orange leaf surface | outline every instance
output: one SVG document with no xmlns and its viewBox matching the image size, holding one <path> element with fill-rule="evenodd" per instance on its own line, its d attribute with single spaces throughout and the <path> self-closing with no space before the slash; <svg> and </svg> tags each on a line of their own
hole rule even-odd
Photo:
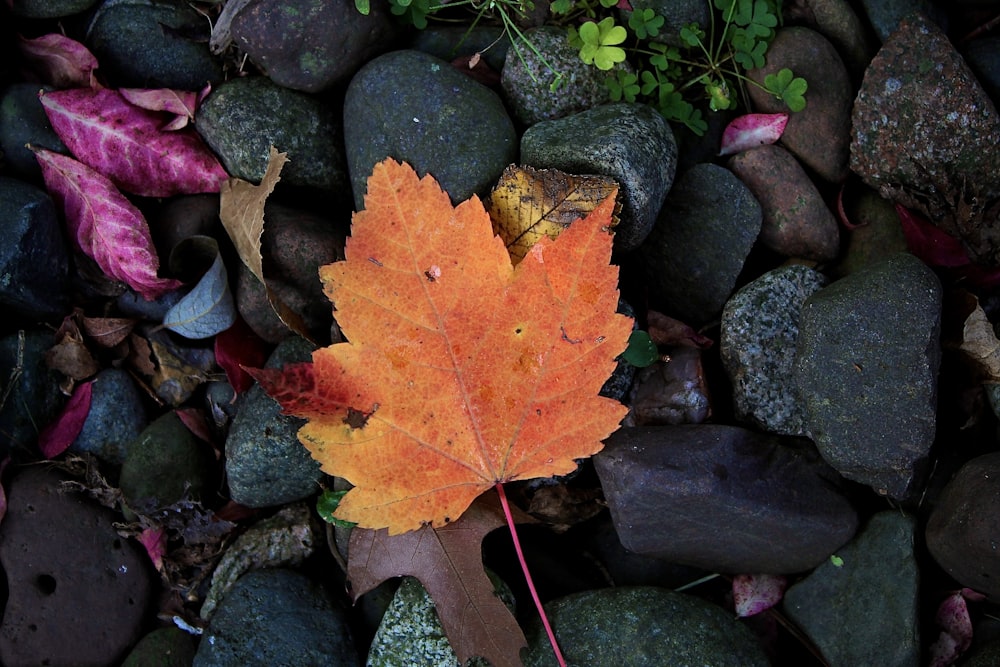
<svg viewBox="0 0 1000 667">
<path fill-rule="evenodd" d="M 320 276 L 348 341 L 315 351 L 312 363 L 253 374 L 287 412 L 308 419 L 298 436 L 326 471 L 354 483 L 335 516 L 394 534 L 455 521 L 481 492 L 501 482 L 565 474 L 576 468 L 575 460 L 595 454 L 625 414 L 624 405 L 598 395 L 631 331 L 631 319 L 617 314 L 617 267 L 609 265 L 612 239 L 607 229 L 615 203 L 614 194 L 554 240 L 541 239 L 514 269 L 502 240 L 493 235 L 490 218 L 476 196 L 456 207 L 430 176 L 420 180 L 410 166 L 389 160 L 377 165 L 369 181 L 364 210 L 355 215 L 344 261 L 321 267 Z"/>
</svg>

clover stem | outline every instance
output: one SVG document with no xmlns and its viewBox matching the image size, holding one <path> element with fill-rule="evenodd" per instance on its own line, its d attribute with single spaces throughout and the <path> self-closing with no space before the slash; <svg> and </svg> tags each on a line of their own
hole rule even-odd
<svg viewBox="0 0 1000 667">
<path fill-rule="evenodd" d="M 512 537 L 514 547 L 524 574 L 526 582 L 543 625 L 560 667 L 566 667 L 566 663 L 534 585 L 518 537 L 508 501 L 502 483 L 497 483 L 495 487 Z"/>
</svg>

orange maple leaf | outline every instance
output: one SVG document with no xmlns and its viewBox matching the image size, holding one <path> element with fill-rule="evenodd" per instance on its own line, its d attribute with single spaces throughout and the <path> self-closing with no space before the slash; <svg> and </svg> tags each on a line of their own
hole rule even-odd
<svg viewBox="0 0 1000 667">
<path fill-rule="evenodd" d="M 312 362 L 253 374 L 287 412 L 307 419 L 298 436 L 327 473 L 345 478 L 355 486 L 343 499 L 334 516 L 368 528 L 386 528 L 393 535 L 428 525 L 440 526 L 457 519 L 478 495 L 495 485 L 514 480 L 565 474 L 576 468 L 575 460 L 600 451 L 603 439 L 617 428 L 627 408 L 598 394 L 627 343 L 632 320 L 616 313 L 618 268 L 609 264 L 612 241 L 608 228 L 616 193 L 554 240 L 541 239 L 515 268 L 501 239 L 493 235 L 490 218 L 476 196 L 455 207 L 431 177 L 418 178 L 412 168 L 389 159 L 376 166 L 368 182 L 365 209 L 355 214 L 345 261 L 323 266 L 319 273 L 348 342 L 316 350 Z"/>
</svg>

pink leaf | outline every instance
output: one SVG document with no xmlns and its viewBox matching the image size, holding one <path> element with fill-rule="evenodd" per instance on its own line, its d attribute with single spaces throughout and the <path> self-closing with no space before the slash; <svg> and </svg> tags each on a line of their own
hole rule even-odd
<svg viewBox="0 0 1000 667">
<path fill-rule="evenodd" d="M 77 385 L 71 397 L 56 420 L 40 432 L 38 440 L 38 447 L 45 458 L 51 459 L 62 453 L 70 446 L 80 433 L 90 410 L 92 394 L 92 382 L 86 382 Z"/>
<path fill-rule="evenodd" d="M 736 118 L 724 129 L 719 156 L 735 154 L 752 148 L 775 143 L 781 136 L 785 129 L 788 119 L 788 114 L 780 113 L 776 114 L 748 114 Z"/>
<path fill-rule="evenodd" d="M 177 91 L 170 89 L 127 89 L 117 91 L 131 104 L 145 110 L 167 112 L 176 116 L 160 129 L 167 131 L 175 131 L 187 126 L 189 122 L 194 120 L 194 115 L 198 100 L 198 93 L 185 91 Z"/>
<path fill-rule="evenodd" d="M 142 196 L 155 197 L 219 191 L 221 183 L 229 177 L 214 155 L 191 128 L 176 132 L 161 132 L 162 119 L 159 113 L 139 108 L 129 103 L 119 92 L 112 90 L 75 89 L 40 94 L 40 98 L 53 128 L 68 148 L 81 162 L 103 174 L 123 190 Z"/>
<path fill-rule="evenodd" d="M 938 639 L 930 648 L 931 659 L 929 667 L 946 667 L 954 663 L 971 645 L 973 633 L 973 629 L 966 602 L 960 590 L 950 595 L 942 601 L 938 609 L 935 619 L 936 624 L 941 627 L 942 631 Z"/>
<path fill-rule="evenodd" d="M 255 333 L 242 319 L 238 318 L 235 324 L 215 337 L 215 352 L 216 362 L 224 371 L 232 387 L 237 394 L 245 392 L 254 384 L 253 378 L 242 367 L 258 368 L 263 366 L 267 359 L 269 348 L 268 344 Z"/>
<path fill-rule="evenodd" d="M 158 571 L 162 571 L 163 567 L 163 558 L 166 552 L 167 543 L 165 531 L 161 528 L 147 528 L 141 532 L 137 538 L 146 550 L 153 564 Z"/>
<path fill-rule="evenodd" d="M 776 605 L 782 598 L 788 582 L 784 576 L 767 574 L 757 574 L 755 575 L 737 575 L 733 577 L 732 587 L 736 613 L 741 618 L 756 615 Z"/>
<path fill-rule="evenodd" d="M 97 85 L 93 72 L 99 66 L 96 57 L 81 43 L 57 33 L 50 33 L 34 39 L 29 39 L 19 36 L 19 49 L 25 62 L 38 77 L 41 83 L 45 83 L 57 88 L 67 88 L 78 87 L 89 88 Z"/>
<path fill-rule="evenodd" d="M 93 259 L 108 276 L 127 283 L 148 301 L 182 285 L 178 280 L 158 278 L 159 260 L 154 249 L 147 223 L 139 210 L 118 191 L 108 179 L 72 158 L 43 149 L 35 150 L 48 191 L 63 210 L 71 236 L 80 250 Z"/>
</svg>

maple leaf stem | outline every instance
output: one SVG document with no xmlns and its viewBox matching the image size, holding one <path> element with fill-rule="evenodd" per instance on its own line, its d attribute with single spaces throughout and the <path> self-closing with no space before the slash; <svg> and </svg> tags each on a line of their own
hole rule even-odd
<svg viewBox="0 0 1000 667">
<path fill-rule="evenodd" d="M 560 649 L 556 638 L 536 590 L 521 547 L 508 501 L 502 483 L 497 483 L 495 487 L 500 500 L 508 527 L 512 536 L 513 544 L 534 603 L 539 614 L 543 625 L 560 667 L 566 667 L 566 663 Z"/>
</svg>

